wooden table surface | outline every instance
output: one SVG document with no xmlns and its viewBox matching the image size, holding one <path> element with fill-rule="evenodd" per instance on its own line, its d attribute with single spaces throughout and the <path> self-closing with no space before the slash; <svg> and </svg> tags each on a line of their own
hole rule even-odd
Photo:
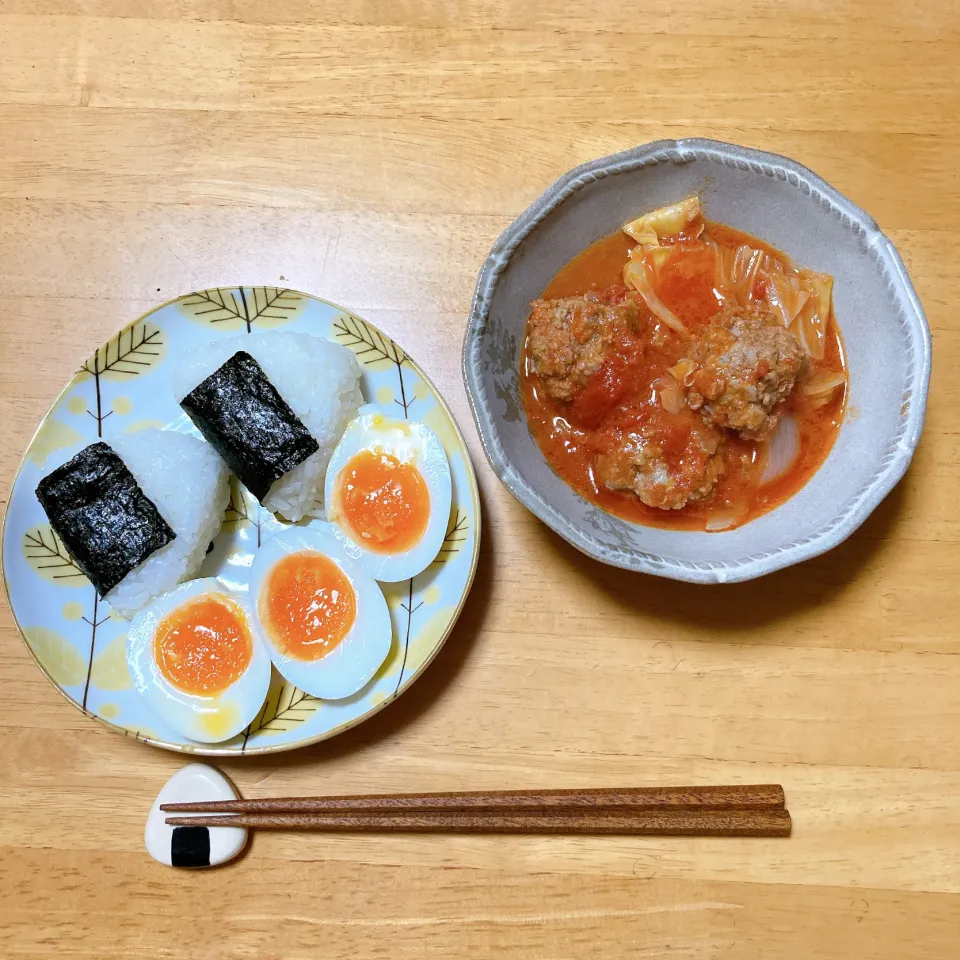
<svg viewBox="0 0 960 960">
<path fill-rule="evenodd" d="M 5 503 L 22 450 L 70 372 L 111 332 L 155 303 L 194 289 L 233 283 L 290 285 L 347 304 L 409 347 L 449 400 L 467 437 L 481 483 L 487 522 L 477 580 L 459 626 L 430 670 L 399 702 L 347 735 L 298 752 L 222 765 L 247 796 L 394 790 L 781 781 L 796 822 L 792 840 L 257 836 L 242 861 L 213 873 L 172 872 L 144 853 L 143 821 L 158 789 L 184 759 L 111 734 L 67 705 L 30 660 L 6 609 L 0 619 L 0 954 L 5 958 L 218 958 L 627 957 L 949 960 L 960 953 L 960 540 L 958 415 L 960 207 L 960 14 L 953 0 L 894 3 L 847 0 L 702 0 L 698 3 L 547 0 L 6 0 L 0 7 L 0 495 Z M 514 503 L 487 467 L 470 418 L 459 371 L 460 341 L 477 271 L 495 236 L 557 176 L 580 162 L 659 137 L 703 135 L 782 152 L 808 165 L 873 214 L 901 251 L 929 316 L 937 352 L 926 430 L 909 475 L 854 537 L 831 554 L 752 584 L 702 589 L 612 570 L 582 558 Z"/>
</svg>

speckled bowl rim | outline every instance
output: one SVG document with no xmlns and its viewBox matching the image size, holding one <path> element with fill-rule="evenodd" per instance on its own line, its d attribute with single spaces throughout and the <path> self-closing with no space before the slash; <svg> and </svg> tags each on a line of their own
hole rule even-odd
<svg viewBox="0 0 960 960">
<path fill-rule="evenodd" d="M 555 181 L 537 200 L 500 235 L 480 271 L 463 344 L 463 374 L 469 401 L 485 454 L 494 472 L 517 500 L 564 539 L 589 556 L 613 566 L 694 583 L 739 582 L 759 577 L 829 551 L 853 533 L 896 485 L 908 467 L 923 428 L 931 365 L 931 336 L 924 312 L 899 254 L 873 218 L 808 168 L 781 155 L 707 139 L 659 140 L 580 165 Z M 489 317 L 491 299 L 499 279 L 515 250 L 551 212 L 580 189 L 596 180 L 666 162 L 681 164 L 696 160 L 746 170 L 793 185 L 827 208 L 858 234 L 890 279 L 887 292 L 894 298 L 908 345 L 906 373 L 898 431 L 888 444 L 888 452 L 876 474 L 863 485 L 844 510 L 814 534 L 774 549 L 727 561 L 697 562 L 679 560 L 652 553 L 614 548 L 601 544 L 554 508 L 515 470 L 500 441 L 495 417 L 483 383 L 482 339 Z"/>
</svg>

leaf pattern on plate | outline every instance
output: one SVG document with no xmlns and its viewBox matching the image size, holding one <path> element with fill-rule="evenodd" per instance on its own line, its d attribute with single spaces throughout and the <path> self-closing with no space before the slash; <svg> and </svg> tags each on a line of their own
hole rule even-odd
<svg viewBox="0 0 960 960">
<path fill-rule="evenodd" d="M 127 634 L 122 634 L 109 642 L 103 650 L 94 658 L 90 674 L 90 681 L 93 687 L 99 690 L 119 691 L 132 687 L 132 681 L 126 660 L 126 650 Z"/>
<path fill-rule="evenodd" d="M 407 358 L 405 352 L 378 330 L 354 315 L 343 313 L 333 324 L 337 340 L 352 349 L 364 365 L 374 367 L 378 365 L 385 366 L 391 364 L 398 366 L 406 362 Z"/>
<path fill-rule="evenodd" d="M 419 624 L 415 634 L 409 641 L 397 689 L 398 693 L 403 684 L 404 678 L 416 673 L 438 648 L 441 640 L 449 629 L 454 607 L 442 606 Z"/>
<path fill-rule="evenodd" d="M 230 528 L 248 524 L 256 528 L 258 546 L 260 542 L 260 503 L 246 489 L 235 476 L 231 474 L 229 483 L 230 495 L 224 518 L 224 527 Z"/>
<path fill-rule="evenodd" d="M 373 325 L 313 297 L 267 286 L 203 291 L 162 306 L 131 324 L 96 351 L 45 417 L 12 492 L 8 512 L 30 527 L 6 525 L 7 575 L 13 612 L 27 643 L 51 679 L 75 705 L 129 736 L 189 753 L 206 750 L 159 725 L 140 698 L 125 669 L 125 620 L 99 598 L 51 530 L 33 492 L 48 454 L 61 446 L 88 443 L 126 431 L 146 428 L 187 429 L 168 387 L 175 356 L 235 331 L 288 323 L 284 328 L 324 337 L 351 347 L 362 365 L 366 399 L 428 423 L 444 445 L 454 478 L 454 508 L 449 516 L 443 553 L 427 572 L 388 591 L 394 638 L 386 663 L 363 691 L 343 701 L 319 701 L 274 673 L 267 701 L 245 732 L 217 749 L 226 754 L 279 751 L 328 737 L 359 721 L 406 688 L 446 634 L 433 626 L 437 612 L 453 619 L 472 574 L 479 520 L 479 505 L 468 453 L 446 407 L 410 357 Z M 204 562 L 203 573 L 242 588 L 257 541 L 258 523 L 262 523 L 264 540 L 280 525 L 234 480 L 223 526 Z"/>
<path fill-rule="evenodd" d="M 417 418 L 435 433 L 446 451 L 456 451 L 463 445 L 453 420 L 440 405 L 433 405 L 425 412 L 418 413 Z M 455 453 L 448 453 L 448 459 L 452 459 Z"/>
<path fill-rule="evenodd" d="M 127 326 L 98 349 L 84 364 L 78 374 L 78 380 L 91 379 L 94 385 L 93 410 L 88 406 L 86 413 L 96 422 L 97 438 L 103 437 L 103 423 L 115 413 L 114 408 L 106 409 L 104 391 L 105 381 L 129 381 L 150 372 L 160 364 L 166 352 L 167 338 L 159 326 L 146 320 L 141 320 Z M 127 398 L 123 398 L 126 402 L 122 408 L 128 413 L 132 406 Z"/>
<path fill-rule="evenodd" d="M 285 288 L 261 286 L 257 287 L 215 288 L 193 293 L 177 301 L 178 308 L 194 322 L 216 325 L 225 331 L 245 330 L 249 334 L 255 325 L 259 328 L 269 329 L 287 324 L 302 310 L 308 298 L 296 291 Z"/>
<path fill-rule="evenodd" d="M 389 604 L 391 600 L 391 593 L 398 589 L 403 591 L 400 597 L 398 606 L 403 612 L 401 619 L 401 635 L 395 638 L 402 651 L 399 673 L 395 692 L 399 690 L 405 670 L 412 637 L 416 635 L 413 629 L 414 616 L 424 604 L 423 600 L 416 597 L 415 584 L 416 576 L 404 582 L 389 585 L 395 589 L 391 591 L 387 589 L 388 584 L 380 584 Z"/>
<path fill-rule="evenodd" d="M 30 626 L 23 629 L 24 636 L 35 657 L 48 675 L 60 686 L 74 686 L 82 683 L 86 675 L 87 665 L 86 661 L 66 638 L 57 632 L 38 626 Z"/>
<path fill-rule="evenodd" d="M 408 388 L 404 376 L 404 366 L 409 362 L 406 353 L 389 338 L 360 318 L 344 312 L 333 323 L 334 335 L 339 342 L 353 350 L 359 360 L 363 365 L 375 370 L 395 369 L 398 380 L 400 398 L 394 398 L 394 403 L 401 408 L 404 418 L 408 417 L 410 405 L 418 398 Z"/>
<path fill-rule="evenodd" d="M 81 434 L 71 427 L 56 420 L 51 417 L 44 422 L 39 429 L 30 447 L 27 455 L 29 460 L 37 466 L 42 466 L 52 453 L 63 448 L 79 444 L 83 438 Z"/>
<path fill-rule="evenodd" d="M 69 555 L 61 540 L 48 523 L 26 531 L 22 543 L 23 553 L 32 570 L 48 581 L 57 585 L 76 586 L 89 582 L 85 576 Z"/>
<path fill-rule="evenodd" d="M 468 539 L 469 531 L 469 520 L 466 512 L 462 511 L 455 505 L 452 510 L 451 517 L 445 537 L 437 556 L 434 560 L 433 564 L 443 563 L 453 555 L 459 552 L 463 543 Z"/>
<path fill-rule="evenodd" d="M 147 373 L 160 363 L 166 352 L 167 343 L 163 332 L 157 325 L 144 321 L 138 321 L 126 327 L 100 347 L 83 365 L 82 371 L 94 378 L 103 378 L 120 381 Z"/>
<path fill-rule="evenodd" d="M 274 672 L 266 700 L 260 711 L 248 727 L 242 732 L 243 750 L 255 735 L 272 734 L 286 732 L 310 718 L 320 707 L 321 701 L 284 680 L 278 673 Z"/>
<path fill-rule="evenodd" d="M 393 631 L 390 650 L 386 658 L 374 676 L 371 682 L 375 687 L 383 680 L 389 680 L 396 675 L 401 668 L 404 660 L 404 647 L 396 631 Z M 391 684 L 391 690 L 383 692 L 384 696 L 388 695 L 392 696 L 395 684 Z M 406 589 L 407 583 L 401 583 L 396 585 Z M 390 600 L 388 596 L 388 605 Z"/>
</svg>

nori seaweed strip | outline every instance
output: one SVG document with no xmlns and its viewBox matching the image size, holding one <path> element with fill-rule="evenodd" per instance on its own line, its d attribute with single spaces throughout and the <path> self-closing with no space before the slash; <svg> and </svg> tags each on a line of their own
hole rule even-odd
<svg viewBox="0 0 960 960">
<path fill-rule="evenodd" d="M 52 527 L 77 565 L 90 580 L 102 598 L 154 552 L 175 539 L 176 534 L 141 488 L 128 468 L 108 444 L 101 441 L 90 445 L 40 481 L 35 491 Z"/>
<path fill-rule="evenodd" d="M 261 503 L 273 483 L 318 450 L 319 445 L 272 384 L 257 361 L 248 353 L 240 350 L 202 382 L 181 401 L 181 406 L 205 438 L 217 451 L 230 469 Z"/>
</svg>

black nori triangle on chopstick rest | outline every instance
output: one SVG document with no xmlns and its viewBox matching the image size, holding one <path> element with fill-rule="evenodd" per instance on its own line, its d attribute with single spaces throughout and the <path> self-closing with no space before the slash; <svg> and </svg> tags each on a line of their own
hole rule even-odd
<svg viewBox="0 0 960 960">
<path fill-rule="evenodd" d="M 176 534 L 141 488 L 122 460 L 108 444 L 100 441 L 89 446 L 40 481 L 35 491 L 52 527 L 77 565 L 103 597 L 154 552 L 175 539 Z"/>
<path fill-rule="evenodd" d="M 169 815 L 160 809 L 162 804 L 183 802 L 237 800 L 239 796 L 233 784 L 216 768 L 203 764 L 191 763 L 171 776 L 158 795 L 149 813 L 144 833 L 144 841 L 148 853 L 159 862 L 173 867 L 195 867 L 216 866 L 237 857 L 243 849 L 248 839 L 248 831 L 243 828 L 228 826 L 210 828 L 173 826 L 166 824 Z"/>
<path fill-rule="evenodd" d="M 209 829 L 205 827 L 175 827 L 172 832 L 170 856 L 172 867 L 205 867 L 210 866 L 210 838 Z"/>
<path fill-rule="evenodd" d="M 230 469 L 261 503 L 274 482 L 318 450 L 319 445 L 272 384 L 257 361 L 248 353 L 239 351 L 189 393 L 181 402 L 182 407 L 205 438 L 217 451 Z"/>
</svg>

